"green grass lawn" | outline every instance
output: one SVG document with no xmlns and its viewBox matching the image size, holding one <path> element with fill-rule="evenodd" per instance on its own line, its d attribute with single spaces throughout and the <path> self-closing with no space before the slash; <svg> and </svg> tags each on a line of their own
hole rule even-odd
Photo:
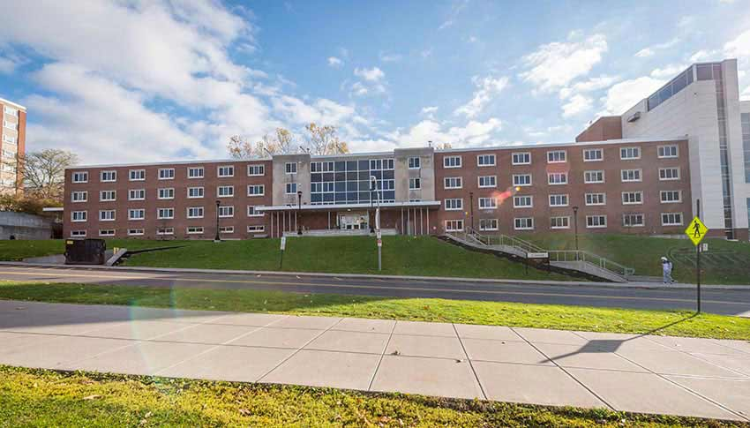
<svg viewBox="0 0 750 428">
<path fill-rule="evenodd" d="M 0 261 L 19 261 L 25 258 L 34 257 L 40 257 L 65 253 L 65 240 L 58 239 L 56 240 L 0 240 Z M 128 239 L 113 239 L 107 241 L 107 248 L 111 249 L 116 247 L 125 248 L 132 250 L 136 250 L 166 246 L 193 244 L 195 241 L 160 241 Z"/>
<path fill-rule="evenodd" d="M 39 426 L 76 426 L 99 427 L 132 426 L 298 426 L 307 427 L 330 426 L 419 427 L 445 426 L 456 427 L 532 426 L 547 427 L 573 426 L 577 427 L 668 426 L 707 426 L 707 420 L 677 417 L 637 415 L 594 409 L 559 408 L 478 401 L 454 400 L 397 394 L 376 394 L 320 388 L 200 381 L 139 376 L 106 375 L 82 372 L 68 373 L 0 366 L 0 427 Z M 709 421 L 713 427 L 734 426 L 729 422 Z"/>
<path fill-rule="evenodd" d="M 327 294 L 308 294 L 272 291 L 200 289 L 196 288 L 172 288 L 68 284 L 7 282 L 0 282 L 0 299 L 71 303 L 127 305 L 162 308 L 174 308 L 247 312 L 267 312 L 293 314 L 426 321 L 606 332 L 649 334 L 750 340 L 750 319 L 707 314 L 696 315 L 687 311 L 658 311 L 586 307 L 418 298 L 409 299 Z"/>
</svg>

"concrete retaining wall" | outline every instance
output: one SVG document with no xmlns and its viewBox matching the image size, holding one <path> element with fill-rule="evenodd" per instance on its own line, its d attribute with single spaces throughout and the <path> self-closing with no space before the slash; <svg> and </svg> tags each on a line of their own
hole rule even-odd
<svg viewBox="0 0 750 428">
<path fill-rule="evenodd" d="M 6 240 L 12 238 L 26 240 L 32 240 L 49 239 L 53 237 L 53 219 L 35 215 L 22 213 L 0 211 L 0 240 Z"/>
</svg>

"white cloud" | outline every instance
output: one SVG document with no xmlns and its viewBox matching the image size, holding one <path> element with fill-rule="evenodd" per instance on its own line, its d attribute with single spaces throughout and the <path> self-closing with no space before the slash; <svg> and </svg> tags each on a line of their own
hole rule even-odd
<svg viewBox="0 0 750 428">
<path fill-rule="evenodd" d="M 692 63 L 705 61 L 709 58 L 715 55 L 716 53 L 715 51 L 701 50 L 700 50 L 694 54 L 690 57 L 690 62 Z"/>
<path fill-rule="evenodd" d="M 423 107 L 421 110 L 421 114 L 433 114 L 437 112 L 439 108 L 438 106 L 430 106 L 426 107 Z"/>
<path fill-rule="evenodd" d="M 567 103 L 563 105 L 563 117 L 567 118 L 578 115 L 582 113 L 590 110 L 593 102 L 591 98 L 585 96 L 580 94 L 576 94 L 569 99 Z"/>
<path fill-rule="evenodd" d="M 627 80 L 613 85 L 602 99 L 605 111 L 601 115 L 620 115 L 663 85 L 667 81 L 658 79 L 651 77 L 645 76 L 635 79 Z"/>
<path fill-rule="evenodd" d="M 655 55 L 657 51 L 664 50 L 668 49 L 674 46 L 680 42 L 680 38 L 675 38 L 663 43 L 653 45 L 640 50 L 635 55 L 636 57 L 643 58 L 649 57 Z"/>
<path fill-rule="evenodd" d="M 421 147 L 427 145 L 430 140 L 435 144 L 442 143 L 449 143 L 455 147 L 483 145 L 492 139 L 494 134 L 502 129 L 502 122 L 496 118 L 491 118 L 486 121 L 470 121 L 464 127 L 456 126 L 452 126 L 445 129 L 445 126 L 432 119 L 426 119 L 422 121 L 410 128 L 405 132 L 398 130 L 392 133 L 388 134 L 389 138 L 394 141 L 401 147 Z"/>
<path fill-rule="evenodd" d="M 432 56 L 433 52 L 433 48 L 427 48 L 429 49 L 425 49 L 420 52 L 420 56 L 424 59 L 428 58 L 428 57 Z"/>
<path fill-rule="evenodd" d="M 385 74 L 382 70 L 377 67 L 374 67 L 370 69 L 364 68 L 355 68 L 354 73 L 355 76 L 362 78 L 367 81 L 372 82 L 376 82 L 380 81 L 385 78 Z"/>
<path fill-rule="evenodd" d="M 566 99 L 580 93 L 588 93 L 609 87 L 621 79 L 619 76 L 602 75 L 600 76 L 591 78 L 585 81 L 578 82 L 568 87 L 561 88 L 559 94 L 561 99 Z"/>
<path fill-rule="evenodd" d="M 485 106 L 508 85 L 508 77 L 503 77 L 495 78 L 488 76 L 482 79 L 475 76 L 472 80 L 477 88 L 473 94 L 473 98 L 467 103 L 461 106 L 454 111 L 454 115 L 463 115 L 471 119 L 481 113 Z"/>
<path fill-rule="evenodd" d="M 15 69 L 17 65 L 18 64 L 9 58 L 0 57 L 0 74 L 12 74 Z"/>
<path fill-rule="evenodd" d="M 327 59 L 328 63 L 328 65 L 332 67 L 337 68 L 341 67 L 343 65 L 343 61 L 341 59 L 332 56 Z"/>
<path fill-rule="evenodd" d="M 391 53 L 387 53 L 381 52 L 379 55 L 380 60 L 383 62 L 397 62 L 401 60 L 403 56 L 401 54 Z"/>
<path fill-rule="evenodd" d="M 658 68 L 653 70 L 650 74 L 651 77 L 658 79 L 666 79 L 668 80 L 676 76 L 683 71 L 687 69 L 688 65 L 675 64 L 671 64 L 663 68 Z"/>
<path fill-rule="evenodd" d="M 350 96 L 359 97 L 374 95 L 385 94 L 387 91 L 385 78 L 385 74 L 379 67 L 375 67 L 371 68 L 355 68 L 354 75 L 362 79 L 363 80 L 354 82 L 349 88 L 349 92 Z"/>
<path fill-rule="evenodd" d="M 742 97 L 750 97 L 750 29 L 743 32 L 733 39 L 726 43 L 723 47 L 724 56 L 730 58 L 737 58 L 738 62 L 739 82 Z"/>
<path fill-rule="evenodd" d="M 639 58 L 644 58 L 653 56 L 655 53 L 653 49 L 651 48 L 644 48 L 639 51 L 634 55 Z"/>
<path fill-rule="evenodd" d="M 550 92 L 566 86 L 575 79 L 588 74 L 593 67 L 601 61 L 602 57 L 608 48 L 605 36 L 601 34 L 595 34 L 583 40 L 579 40 L 579 34 L 574 32 L 570 36 L 567 42 L 554 42 L 540 46 L 536 51 L 523 57 L 523 64 L 527 70 L 519 75 L 521 79 L 536 86 L 536 91 Z"/>
</svg>

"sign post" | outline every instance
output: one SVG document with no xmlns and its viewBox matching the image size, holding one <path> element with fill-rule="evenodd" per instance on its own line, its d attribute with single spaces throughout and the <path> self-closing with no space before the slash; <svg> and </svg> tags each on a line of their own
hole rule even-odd
<svg viewBox="0 0 750 428">
<path fill-rule="evenodd" d="M 696 200 L 696 215 L 685 231 L 685 233 L 693 243 L 696 248 L 696 274 L 697 296 L 697 312 L 701 313 L 701 270 L 700 257 L 702 250 L 701 242 L 709 230 L 701 221 L 699 217 L 700 215 L 700 200 Z"/>
<path fill-rule="evenodd" d="M 279 270 L 282 270 L 283 266 L 283 258 L 285 250 L 286 242 L 286 237 L 282 235 L 280 242 L 280 259 Z"/>
</svg>

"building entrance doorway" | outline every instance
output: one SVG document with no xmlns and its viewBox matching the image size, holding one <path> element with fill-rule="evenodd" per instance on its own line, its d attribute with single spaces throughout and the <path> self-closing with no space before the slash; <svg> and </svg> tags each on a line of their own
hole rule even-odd
<svg viewBox="0 0 750 428">
<path fill-rule="evenodd" d="M 369 229 L 368 216 L 366 212 L 346 212 L 348 213 L 339 214 L 338 219 L 339 228 L 342 230 L 362 230 Z"/>
</svg>

